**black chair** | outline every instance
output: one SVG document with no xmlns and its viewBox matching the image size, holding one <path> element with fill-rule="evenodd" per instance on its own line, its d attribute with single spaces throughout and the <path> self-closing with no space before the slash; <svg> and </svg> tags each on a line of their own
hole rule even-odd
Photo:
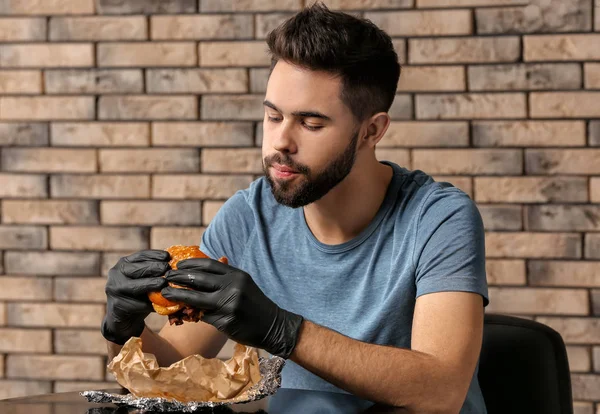
<svg viewBox="0 0 600 414">
<path fill-rule="evenodd" d="M 570 374 L 565 345 L 560 334 L 548 326 L 531 320 L 496 314 L 485 314 L 483 341 L 478 376 L 487 409 L 489 414 L 573 414 L 573 407 Z"/>
</svg>

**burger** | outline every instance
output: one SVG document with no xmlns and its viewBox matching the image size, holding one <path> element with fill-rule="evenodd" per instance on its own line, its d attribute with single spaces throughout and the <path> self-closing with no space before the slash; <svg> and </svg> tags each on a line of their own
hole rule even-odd
<svg viewBox="0 0 600 414">
<path fill-rule="evenodd" d="M 202 318 L 203 311 L 185 304 L 171 301 L 163 297 L 160 291 L 147 293 L 149 298 L 155 311 L 159 314 L 168 316 L 170 325 L 180 325 L 184 322 L 197 322 Z M 168 262 L 172 269 L 177 269 L 177 264 L 179 261 L 193 258 L 209 258 L 209 256 L 202 252 L 198 246 L 193 246 L 175 245 L 165 249 L 170 254 L 171 260 Z M 174 288 L 191 289 L 187 287 L 178 285 L 169 281 L 169 286 Z M 227 264 L 227 258 L 222 257 L 217 261 Z"/>
</svg>

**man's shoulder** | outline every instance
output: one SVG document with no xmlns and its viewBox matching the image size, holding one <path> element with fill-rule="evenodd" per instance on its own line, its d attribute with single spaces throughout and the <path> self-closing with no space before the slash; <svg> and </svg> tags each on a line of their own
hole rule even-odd
<svg viewBox="0 0 600 414">
<path fill-rule="evenodd" d="M 449 182 L 441 181 L 433 181 L 423 186 L 419 190 L 419 194 L 416 198 L 414 218 L 417 220 L 419 232 L 427 228 L 436 228 L 441 225 L 454 226 L 458 228 L 466 227 L 470 228 L 474 226 L 482 227 L 482 219 L 477 206 L 473 199 L 466 193 Z"/>
<path fill-rule="evenodd" d="M 418 170 L 408 170 L 397 166 L 394 169 L 395 178 L 400 184 L 397 188 L 397 195 L 403 204 L 419 205 L 427 201 L 433 196 L 438 197 L 452 197 L 456 195 L 469 197 L 464 192 L 448 182 L 442 180 L 438 181 L 424 171 Z"/>
<path fill-rule="evenodd" d="M 247 188 L 238 190 L 226 200 L 213 217 L 202 236 L 201 249 L 213 257 L 227 256 L 233 266 L 239 265 L 249 239 L 255 230 L 261 215 L 258 205 L 263 185 L 260 178 L 251 183 Z"/>
<path fill-rule="evenodd" d="M 281 207 L 273 197 L 268 183 L 263 175 L 250 183 L 250 185 L 244 189 L 237 190 L 233 195 L 226 200 L 222 208 L 227 215 L 237 215 L 247 220 L 251 220 L 258 215 L 262 216 L 266 213 L 271 212 Z"/>
<path fill-rule="evenodd" d="M 250 183 L 250 184 L 247 188 L 237 191 L 230 199 L 234 199 L 235 203 L 240 207 L 253 210 L 258 210 L 275 205 L 278 205 L 271 193 L 269 184 L 264 176 L 261 176 Z"/>
<path fill-rule="evenodd" d="M 437 181 L 430 175 L 420 170 L 409 170 L 402 168 L 395 168 L 396 179 L 401 183 L 397 188 L 397 199 L 396 206 L 400 208 L 401 214 L 398 215 L 398 219 L 419 219 L 433 210 L 445 209 L 468 208 L 474 206 L 472 199 L 463 191 L 449 182 L 441 180 Z"/>
</svg>

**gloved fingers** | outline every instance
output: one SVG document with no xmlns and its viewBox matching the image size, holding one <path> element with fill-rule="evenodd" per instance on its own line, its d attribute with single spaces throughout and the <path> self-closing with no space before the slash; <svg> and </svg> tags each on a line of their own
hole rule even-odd
<svg viewBox="0 0 600 414">
<path fill-rule="evenodd" d="M 136 315 L 142 315 L 147 314 L 153 311 L 152 303 L 146 298 L 122 297 L 117 301 L 113 302 L 114 315 L 119 322 L 122 322 L 126 320 L 129 320 Z M 119 317 L 115 316 L 117 315 L 122 315 Z"/>
<path fill-rule="evenodd" d="M 130 278 L 136 279 L 162 276 L 171 268 L 168 262 L 162 261 L 156 261 L 150 260 L 138 262 L 133 262 L 127 261 L 125 258 L 119 261 L 117 268 L 121 273 Z"/>
<path fill-rule="evenodd" d="M 222 276 L 215 274 L 189 270 L 171 270 L 166 273 L 166 281 L 191 288 L 199 291 L 212 292 L 219 290 L 222 285 Z"/>
<path fill-rule="evenodd" d="M 149 301 L 149 299 L 146 299 L 143 303 L 144 305 L 140 313 L 146 314 L 150 314 L 151 312 L 155 312 L 152 302 Z"/>
<path fill-rule="evenodd" d="M 167 251 L 163 250 L 155 249 L 146 249 L 134 253 L 123 258 L 127 262 L 134 263 L 138 262 L 153 261 L 164 261 L 168 262 L 170 259 L 170 255 Z"/>
<path fill-rule="evenodd" d="M 165 287 L 168 284 L 165 278 L 159 277 L 154 278 L 132 279 L 127 281 L 127 283 L 122 283 L 117 285 L 109 284 L 106 285 L 106 290 L 108 294 L 127 297 L 135 297 L 142 296 L 153 291 L 158 291 Z"/>
<path fill-rule="evenodd" d="M 177 288 L 167 287 L 162 289 L 161 294 L 167 299 L 171 301 L 184 303 L 195 308 L 203 310 L 212 310 L 217 308 L 219 299 L 217 294 L 213 292 L 201 292 L 192 290 Z"/>
<path fill-rule="evenodd" d="M 225 327 L 231 322 L 231 315 L 223 315 L 222 313 L 218 312 L 205 311 L 201 319 L 202 321 L 215 327 L 220 331 L 224 331 Z"/>
<path fill-rule="evenodd" d="M 188 259 L 178 262 L 177 268 L 181 270 L 187 269 L 200 271 L 217 274 L 224 274 L 230 272 L 233 268 L 227 264 L 225 264 L 213 259 L 201 258 L 191 258 L 193 259 Z"/>
</svg>

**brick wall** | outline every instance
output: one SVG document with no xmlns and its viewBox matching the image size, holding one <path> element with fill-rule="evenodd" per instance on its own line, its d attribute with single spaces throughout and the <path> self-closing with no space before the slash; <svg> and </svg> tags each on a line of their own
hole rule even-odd
<svg viewBox="0 0 600 414">
<path fill-rule="evenodd" d="M 43 0 L 4 0 L 0 2 L 0 282 L 0 398 L 112 386 L 112 379 L 105 374 L 105 349 L 99 331 L 105 300 L 103 289 L 107 270 L 123 255 L 142 248 L 162 248 L 175 243 L 198 243 L 201 233 L 225 199 L 260 175 L 261 103 L 265 89 L 268 60 L 264 38 L 269 31 L 303 5 L 303 0 Z M 534 318 L 558 330 L 567 342 L 577 414 L 600 414 L 600 0 L 494 0 L 328 0 L 326 4 L 368 17 L 392 36 L 404 68 L 397 96 L 390 112 L 393 122 L 377 152 L 378 156 L 454 183 L 477 201 L 485 221 L 491 303 L 487 311 Z M 164 319 L 152 317 L 149 322 L 157 329 Z"/>
</svg>

